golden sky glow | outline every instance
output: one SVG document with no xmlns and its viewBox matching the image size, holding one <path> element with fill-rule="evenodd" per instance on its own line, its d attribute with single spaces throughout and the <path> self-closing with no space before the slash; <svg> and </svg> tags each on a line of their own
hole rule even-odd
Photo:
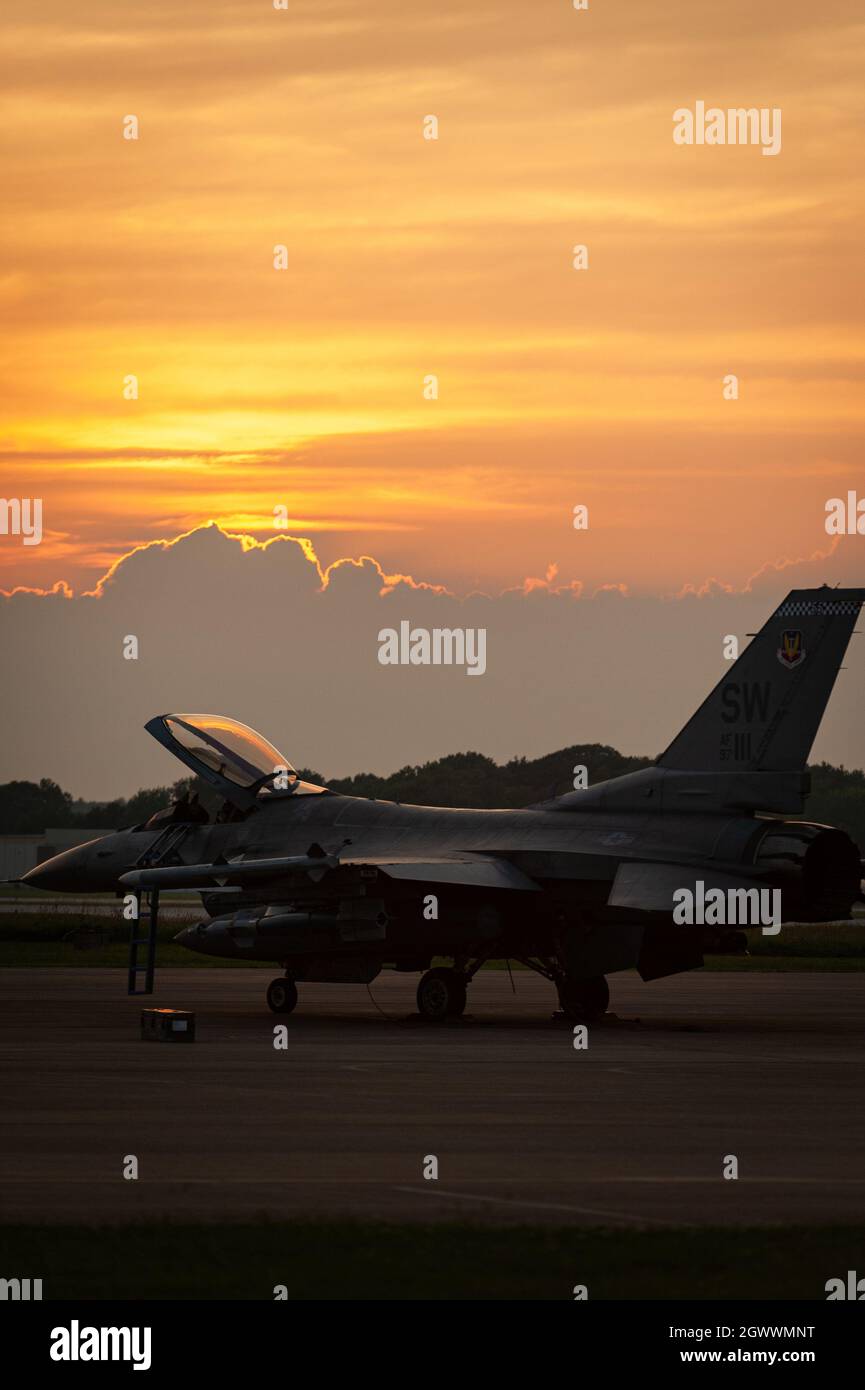
<svg viewBox="0 0 865 1390">
<path fill-rule="evenodd" d="M 217 519 L 226 529 L 270 536 L 274 506 L 287 507 L 291 534 L 313 536 L 321 561 L 371 552 L 389 569 L 459 588 L 514 584 L 557 563 L 560 579 L 670 592 L 713 576 L 739 586 L 764 564 L 825 549 L 824 500 L 862 482 L 862 81 L 865 23 L 856 1 L 620 4 L 518 3 L 293 0 L 285 13 L 260 0 L 18 3 L 7 6 L 2 106 L 3 178 L 0 495 L 43 497 L 45 540 L 36 548 L 0 536 L 0 583 L 85 588 L 124 550 Z M 775 159 L 752 147 L 674 147 L 672 111 L 695 103 L 782 108 L 783 146 Z M 576 534 L 569 520 L 576 502 L 590 506 L 590 531 Z M 740 376 L 740 400 L 722 399 L 724 374 Z M 589 246 L 589 270 L 572 269 L 573 244 Z M 122 139 L 123 116 L 138 115 L 140 140 Z M 440 120 L 438 141 L 421 138 L 426 114 Z M 440 399 L 424 400 L 423 378 L 438 375 Z M 123 400 L 123 379 L 138 376 L 140 399 Z M 273 270 L 274 245 L 288 247 L 288 270 Z"/>
</svg>

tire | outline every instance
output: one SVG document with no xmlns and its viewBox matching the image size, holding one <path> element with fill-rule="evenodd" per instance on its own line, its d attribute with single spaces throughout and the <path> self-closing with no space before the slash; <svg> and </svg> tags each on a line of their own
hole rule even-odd
<svg viewBox="0 0 865 1390">
<path fill-rule="evenodd" d="M 458 1017 L 463 1013 L 466 1004 L 467 988 L 465 977 L 457 970 L 446 968 L 436 968 L 425 973 L 422 977 L 417 990 L 417 1008 L 422 1017 L 431 1022 L 442 1022 L 449 1017 Z"/>
<path fill-rule="evenodd" d="M 569 1021 L 584 1022 L 602 1017 L 606 1012 L 609 1002 L 609 987 L 604 976 L 580 980 L 566 979 L 559 986 L 559 999 L 562 1012 Z"/>
<path fill-rule="evenodd" d="M 266 998 L 268 1006 L 272 1012 L 279 1014 L 290 1014 L 295 1008 L 298 1001 L 298 992 L 294 981 L 285 977 L 280 977 L 270 982 L 266 992 Z"/>
</svg>

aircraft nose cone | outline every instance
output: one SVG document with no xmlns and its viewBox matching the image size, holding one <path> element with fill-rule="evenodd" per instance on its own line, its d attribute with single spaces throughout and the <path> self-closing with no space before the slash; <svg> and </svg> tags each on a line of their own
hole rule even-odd
<svg viewBox="0 0 865 1390">
<path fill-rule="evenodd" d="M 83 887 L 85 857 L 77 846 L 53 857 L 34 867 L 23 876 L 21 882 L 29 886 L 45 890 L 63 892 L 76 891 Z"/>
</svg>

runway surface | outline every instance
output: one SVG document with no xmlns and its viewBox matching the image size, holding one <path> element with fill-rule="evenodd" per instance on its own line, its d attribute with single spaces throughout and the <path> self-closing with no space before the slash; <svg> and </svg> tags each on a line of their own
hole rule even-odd
<svg viewBox="0 0 865 1390">
<path fill-rule="evenodd" d="M 0 1215 L 4 1221 L 119 1221 L 164 1215 L 180 1220 L 227 1220 L 304 1215 L 653 1226 L 659 1223 L 819 1222 L 865 1220 L 865 975 L 853 973 L 692 973 L 645 985 L 632 972 L 611 977 L 613 1017 L 589 1029 L 587 1050 L 574 1050 L 572 1026 L 553 1019 L 554 990 L 532 974 L 517 973 L 483 972 L 471 986 L 468 1017 L 439 1028 L 412 1018 L 417 976 L 382 975 L 371 987 L 378 1009 L 363 986 L 302 985 L 298 1012 L 282 1020 L 266 1011 L 262 996 L 271 971 L 162 968 L 151 998 L 127 998 L 123 970 L 7 969 L 2 976 Z M 189 1046 L 141 1042 L 138 1017 L 143 1006 L 193 1008 L 197 1015 L 198 1040 Z M 121 1176 L 126 1155 L 138 1158 L 138 1181 Z M 274 1050 L 274 1026 L 286 1023 L 288 1049 Z M 727 1155 L 738 1158 L 738 1181 L 721 1176 Z M 426 1156 L 438 1158 L 438 1180 L 423 1179 Z"/>
</svg>

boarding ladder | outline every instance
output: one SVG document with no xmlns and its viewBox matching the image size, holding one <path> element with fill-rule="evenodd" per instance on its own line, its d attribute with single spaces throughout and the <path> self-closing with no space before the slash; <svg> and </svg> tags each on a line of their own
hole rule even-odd
<svg viewBox="0 0 865 1390">
<path fill-rule="evenodd" d="M 153 988 L 158 922 L 159 889 L 141 889 L 136 891 L 136 918 L 132 921 L 129 946 L 128 980 L 127 995 L 152 994 Z M 139 950 L 146 946 L 146 954 L 144 963 L 139 962 Z M 138 979 L 143 974 L 143 983 Z"/>
<path fill-rule="evenodd" d="M 135 891 L 136 915 L 131 924 L 128 966 L 128 995 L 152 994 L 153 988 L 158 926 L 159 888 L 141 888 Z M 136 861 L 135 868 L 154 868 L 182 863 L 178 849 L 192 827 L 187 822 L 167 825 L 165 830 Z M 138 959 L 143 947 L 146 951 L 143 963 Z M 143 984 L 139 979 L 143 975 Z"/>
</svg>

